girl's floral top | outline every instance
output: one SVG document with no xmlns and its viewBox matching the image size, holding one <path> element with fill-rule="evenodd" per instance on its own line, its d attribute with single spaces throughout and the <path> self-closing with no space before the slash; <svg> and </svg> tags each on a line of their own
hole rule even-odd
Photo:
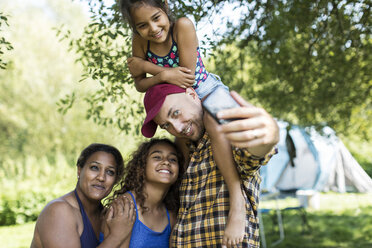
<svg viewBox="0 0 372 248">
<path fill-rule="evenodd" d="M 174 40 L 173 37 L 173 33 L 172 35 L 172 44 L 171 48 L 169 52 L 166 56 L 161 57 L 150 51 L 150 44 L 148 41 L 148 46 L 147 50 L 146 55 L 147 60 L 157 65 L 165 67 L 178 67 L 179 65 L 179 57 L 177 44 Z M 194 89 L 198 88 L 201 83 L 205 81 L 208 76 L 208 72 L 206 70 L 201 57 L 200 54 L 200 50 L 198 46 L 197 48 L 197 59 L 195 73 L 195 82 L 193 86 Z"/>
</svg>

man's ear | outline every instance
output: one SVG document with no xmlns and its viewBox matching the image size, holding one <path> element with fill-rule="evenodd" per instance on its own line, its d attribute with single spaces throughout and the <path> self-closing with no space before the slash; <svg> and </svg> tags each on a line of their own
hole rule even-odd
<svg viewBox="0 0 372 248">
<path fill-rule="evenodd" d="M 196 92 L 192 87 L 188 87 L 187 89 L 186 87 L 186 93 L 185 91 L 186 95 L 188 95 L 190 96 L 194 99 L 199 99 L 199 98 Z"/>
</svg>

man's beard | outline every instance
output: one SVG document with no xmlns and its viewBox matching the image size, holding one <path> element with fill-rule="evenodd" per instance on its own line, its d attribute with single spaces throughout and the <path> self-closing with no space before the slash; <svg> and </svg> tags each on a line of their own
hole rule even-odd
<svg viewBox="0 0 372 248">
<path fill-rule="evenodd" d="M 197 137 L 193 138 L 192 141 L 194 142 L 198 142 L 203 136 L 205 132 L 205 126 L 203 120 L 204 111 L 201 108 L 201 110 L 198 114 L 197 116 L 200 118 L 196 118 L 195 122 L 193 123 L 199 123 L 201 124 L 196 126 L 199 128 L 198 132 L 199 130 Z"/>
</svg>

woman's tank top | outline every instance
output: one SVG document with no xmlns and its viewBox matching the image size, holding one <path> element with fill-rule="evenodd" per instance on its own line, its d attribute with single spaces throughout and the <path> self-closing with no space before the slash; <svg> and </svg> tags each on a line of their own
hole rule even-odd
<svg viewBox="0 0 372 248">
<path fill-rule="evenodd" d="M 74 191 L 80 210 L 82 217 L 83 223 L 83 227 L 84 225 L 83 231 L 80 237 L 81 248 L 93 248 L 97 247 L 100 243 L 96 236 L 92 225 L 85 211 L 81 201 L 75 189 Z"/>
</svg>

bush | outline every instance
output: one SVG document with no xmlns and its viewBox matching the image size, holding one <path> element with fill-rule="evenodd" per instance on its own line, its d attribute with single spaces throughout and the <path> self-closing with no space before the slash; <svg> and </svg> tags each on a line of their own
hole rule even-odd
<svg viewBox="0 0 372 248">
<path fill-rule="evenodd" d="M 0 207 L 1 214 L 0 217 L 0 225 L 6 225 L 21 224 L 36 220 L 40 212 L 45 205 L 46 202 L 48 201 L 45 196 L 42 192 L 25 192 L 21 193 L 17 193 L 16 199 L 12 199 L 12 198 L 6 195 L 2 197 L 2 203 L 3 203 Z"/>
<path fill-rule="evenodd" d="M 56 153 L 56 164 L 50 164 L 46 157 L 40 159 L 36 159 L 30 156 L 23 160 L 15 160 L 8 158 L 4 159 L 0 167 L 0 182 L 2 186 L 2 190 L 0 194 L 0 225 L 7 225 L 20 224 L 36 220 L 43 207 L 50 201 L 66 193 L 74 188 L 76 181 L 76 167 L 68 164 L 64 156 Z"/>
</svg>

